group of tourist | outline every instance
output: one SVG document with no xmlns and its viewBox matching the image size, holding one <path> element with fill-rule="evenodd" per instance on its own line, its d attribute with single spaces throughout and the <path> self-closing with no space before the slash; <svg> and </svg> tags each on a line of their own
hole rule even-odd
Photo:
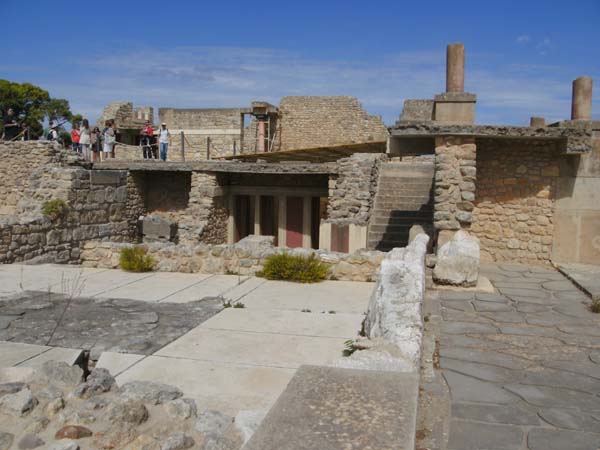
<svg viewBox="0 0 600 450">
<path fill-rule="evenodd" d="M 81 125 L 73 121 L 71 131 L 72 150 L 86 160 L 94 162 L 115 158 L 115 149 L 117 142 L 117 129 L 116 122 L 111 119 L 106 121 L 103 131 L 96 126 L 91 130 L 88 119 L 83 119 Z M 162 123 L 156 134 L 149 120 L 146 120 L 144 127 L 140 132 L 140 142 L 144 160 L 159 160 L 166 161 L 169 146 L 171 139 L 170 133 L 165 123 Z M 18 124 L 13 109 L 9 108 L 3 118 L 4 131 L 2 137 L 4 141 L 27 140 L 33 139 L 26 123 Z M 59 141 L 60 137 L 58 130 L 60 125 L 51 120 L 39 138 L 40 140 Z M 155 135 L 159 143 L 154 143 Z"/>
<path fill-rule="evenodd" d="M 154 130 L 149 120 L 146 120 L 145 124 L 140 133 L 141 138 L 139 143 L 142 147 L 143 160 L 158 160 L 157 145 L 153 142 L 155 134 Z M 161 161 L 166 161 L 168 151 L 168 147 L 171 142 L 170 133 L 165 123 L 162 123 L 157 133 L 159 153 Z"/>
</svg>

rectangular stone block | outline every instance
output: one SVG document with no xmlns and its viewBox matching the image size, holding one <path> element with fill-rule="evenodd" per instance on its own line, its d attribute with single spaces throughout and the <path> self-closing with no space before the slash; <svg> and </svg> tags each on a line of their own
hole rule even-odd
<svg viewBox="0 0 600 450">
<path fill-rule="evenodd" d="M 126 171 L 112 170 L 90 170 L 91 185 L 113 185 L 118 186 L 124 183 L 126 178 Z"/>
</svg>

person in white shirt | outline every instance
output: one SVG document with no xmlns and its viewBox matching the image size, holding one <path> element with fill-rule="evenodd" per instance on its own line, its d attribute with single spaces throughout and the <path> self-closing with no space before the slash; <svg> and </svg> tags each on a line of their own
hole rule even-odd
<svg viewBox="0 0 600 450">
<path fill-rule="evenodd" d="M 160 158 L 162 161 L 166 161 L 167 157 L 168 145 L 171 144 L 171 140 L 170 133 L 166 126 L 166 123 L 162 123 L 160 128 L 158 131 L 159 142 L 160 152 Z"/>
<path fill-rule="evenodd" d="M 83 158 L 87 161 L 91 161 L 91 151 L 90 153 L 91 145 L 91 139 L 89 127 L 89 122 L 87 119 L 83 119 L 81 128 L 80 129 L 80 141 L 79 141 L 82 153 Z"/>
</svg>

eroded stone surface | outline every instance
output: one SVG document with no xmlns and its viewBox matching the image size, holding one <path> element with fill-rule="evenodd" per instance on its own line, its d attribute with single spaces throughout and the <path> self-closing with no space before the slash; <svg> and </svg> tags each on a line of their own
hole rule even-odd
<svg viewBox="0 0 600 450">
<path fill-rule="evenodd" d="M 109 351 L 142 354 L 151 354 L 211 317 L 222 309 L 222 302 L 217 298 L 210 298 L 188 303 L 155 303 L 125 299 L 73 298 L 67 308 L 67 299 L 64 295 L 27 291 L 0 301 L 0 315 L 18 309 L 23 312 L 18 321 L 14 321 L 8 328 L 0 329 L 0 340 L 25 343 L 91 350 L 91 359 L 97 359 L 102 351 Z M 85 386 L 81 386 L 78 395 L 88 396 L 99 389 L 108 388 L 107 381 L 98 373 L 97 377 Z M 81 379 L 77 380 L 52 368 L 48 368 L 48 376 L 73 385 L 79 384 Z"/>
</svg>

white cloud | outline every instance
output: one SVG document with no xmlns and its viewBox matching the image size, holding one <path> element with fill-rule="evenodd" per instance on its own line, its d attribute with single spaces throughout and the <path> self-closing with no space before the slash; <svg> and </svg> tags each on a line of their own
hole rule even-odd
<svg viewBox="0 0 600 450">
<path fill-rule="evenodd" d="M 525 44 L 530 42 L 531 41 L 531 37 L 528 35 L 521 35 L 516 38 L 516 42 L 521 44 Z"/>
<path fill-rule="evenodd" d="M 444 90 L 445 64 L 444 52 L 400 52 L 370 59 L 321 59 L 286 50 L 224 47 L 181 47 L 172 49 L 154 49 L 142 48 L 91 57 L 85 65 L 78 68 L 83 74 L 75 81 L 66 74 L 64 84 L 40 83 L 56 96 L 68 98 L 74 110 L 95 120 L 100 114 L 104 105 L 112 101 L 127 100 L 137 105 L 150 105 L 157 107 L 246 107 L 254 100 L 264 100 L 276 104 L 285 95 L 355 95 L 371 114 L 381 114 L 387 124 L 393 124 L 401 112 L 404 100 L 411 98 L 430 98 Z M 477 117 L 480 123 L 526 124 L 531 115 L 545 116 L 549 121 L 568 117 L 570 93 L 570 74 L 554 66 L 504 63 L 499 57 L 470 54 L 467 62 L 466 89 L 478 94 Z"/>
</svg>

